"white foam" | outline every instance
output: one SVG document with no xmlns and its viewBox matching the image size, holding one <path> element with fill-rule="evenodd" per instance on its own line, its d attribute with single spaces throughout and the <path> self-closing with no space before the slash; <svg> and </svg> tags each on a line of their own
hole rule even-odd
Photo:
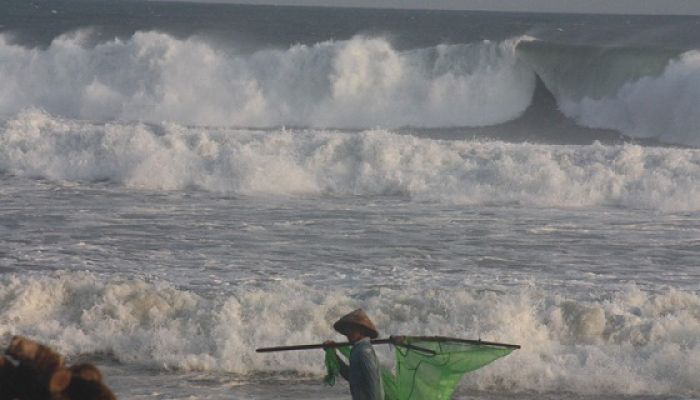
<svg viewBox="0 0 700 400">
<path fill-rule="evenodd" d="M 176 190 L 194 187 L 206 190 L 247 195 L 312 196 L 334 195 L 407 196 L 415 200 L 467 204 L 515 203 L 546 207 L 576 207 L 611 206 L 670 211 L 695 211 L 700 209 L 700 151 L 692 149 L 658 148 L 624 145 L 559 146 L 470 141 L 443 141 L 396 134 L 382 130 L 349 133 L 315 130 L 277 130 L 269 131 L 192 128 L 171 124 L 156 126 L 122 123 L 97 124 L 56 118 L 38 110 L 28 110 L 4 125 L 0 134 L 0 170 L 15 175 L 76 182 L 110 181 L 127 187 L 154 190 Z"/>
<path fill-rule="evenodd" d="M 71 355 L 98 352 L 111 354 L 128 365 L 242 373 L 294 371 L 322 375 L 322 352 L 289 352 L 264 355 L 254 353 L 254 347 L 313 342 L 335 337 L 330 327 L 334 319 L 357 306 L 365 307 L 384 333 L 459 335 L 474 338 L 480 331 L 483 339 L 520 343 L 524 348 L 482 370 L 467 376 L 466 386 L 503 392 L 558 391 L 591 394 L 697 394 L 700 389 L 696 374 L 700 352 L 700 295 L 671 289 L 655 293 L 644 292 L 634 286 L 582 300 L 542 291 L 536 287 L 510 288 L 503 292 L 421 287 L 393 289 L 384 288 L 359 294 L 347 289 L 327 291 L 289 280 L 266 284 L 244 284 L 214 298 L 206 298 L 163 282 L 150 283 L 137 279 L 102 279 L 87 273 L 64 273 L 39 277 L 1 277 L 0 282 L 0 334 L 28 334 Z"/>
<path fill-rule="evenodd" d="M 529 105 L 534 89 L 534 74 L 514 56 L 515 40 L 499 43 L 488 42 L 463 45 L 443 45 L 422 50 L 398 51 L 385 39 L 359 36 L 346 41 L 329 41 L 310 46 L 297 45 L 285 50 L 261 50 L 251 54 L 237 54 L 235 50 L 218 48 L 196 38 L 181 40 L 158 32 L 138 32 L 127 40 L 115 40 L 90 47 L 86 43 L 92 33 L 86 30 L 56 38 L 46 49 L 28 49 L 8 43 L 6 36 L 0 36 L 0 115 L 13 114 L 27 107 L 38 107 L 64 117 L 104 120 L 119 119 L 159 122 L 163 120 L 186 124 L 266 127 L 284 125 L 323 127 L 392 127 L 408 125 L 426 127 L 490 125 L 516 118 Z"/>
<path fill-rule="evenodd" d="M 669 54 L 611 51 L 587 69 L 579 61 L 597 53 L 571 55 L 556 49 L 524 50 L 516 54 L 515 48 L 520 42 L 533 40 L 526 36 L 505 41 L 435 46 L 430 48 L 398 51 L 385 38 L 358 36 L 346 41 L 332 41 L 243 54 L 232 48 L 221 48 L 199 38 L 179 39 L 159 32 L 137 32 L 131 38 L 90 45 L 93 32 L 85 30 L 57 37 L 47 48 L 28 49 L 11 43 L 6 34 L 0 36 L 0 115 L 11 116 L 29 107 L 40 108 L 58 116 L 96 120 L 167 121 L 181 124 L 260 127 L 289 126 L 348 128 L 486 126 L 510 121 L 521 115 L 532 101 L 536 70 L 553 93 L 562 111 L 580 124 L 594 128 L 614 129 L 631 136 L 693 146 L 700 145 L 698 102 L 700 98 L 700 51 L 689 51 L 662 68 Z"/>
</svg>

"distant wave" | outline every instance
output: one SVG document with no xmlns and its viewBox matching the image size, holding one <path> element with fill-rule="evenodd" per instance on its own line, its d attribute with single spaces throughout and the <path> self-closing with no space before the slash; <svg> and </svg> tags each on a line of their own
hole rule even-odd
<svg viewBox="0 0 700 400">
<path fill-rule="evenodd" d="M 164 282 L 151 283 L 138 279 L 103 279 L 87 273 L 64 273 L 38 277 L 0 276 L 0 334 L 26 334 L 43 341 L 70 355 L 99 353 L 112 355 L 123 363 L 158 368 L 233 372 L 247 375 L 262 372 L 287 371 L 322 376 L 322 355 L 320 351 L 255 354 L 254 348 L 273 345 L 317 342 L 332 337 L 331 322 L 345 311 L 359 307 L 367 308 L 383 334 L 435 334 L 474 337 L 518 343 L 524 348 L 482 370 L 467 375 L 464 384 L 474 388 L 510 393 L 555 391 L 588 394 L 698 394 L 697 366 L 700 359 L 700 295 L 671 289 L 656 293 L 645 292 L 634 286 L 588 300 L 550 294 L 535 287 L 518 289 L 509 293 L 479 292 L 456 288 L 385 288 L 360 296 L 349 290 L 324 291 L 290 279 L 267 284 L 241 284 L 229 294 L 209 299 Z"/>
<path fill-rule="evenodd" d="M 626 83 L 612 96 L 600 98 L 587 97 L 577 101 L 562 98 L 560 105 L 563 112 L 588 127 L 614 129 L 637 137 L 657 139 L 664 142 L 700 146 L 700 52 L 692 51 L 684 54 L 677 60 L 672 61 L 659 77 L 645 77 L 635 81 Z"/>
<path fill-rule="evenodd" d="M 248 195 L 311 196 L 335 195 L 406 196 L 414 200 L 467 204 L 513 203 L 536 206 L 573 207 L 609 206 L 671 211 L 700 211 L 700 150 L 619 145 L 560 146 L 471 141 L 444 141 L 399 134 L 381 130 L 347 133 L 324 130 L 255 130 L 184 127 L 176 124 L 150 125 L 138 123 L 95 123 L 60 119 L 35 110 L 25 112 L 0 127 L 0 171 L 19 176 L 83 182 L 108 181 L 118 185 L 151 190 L 175 190 L 191 188 Z"/>
<path fill-rule="evenodd" d="M 636 138 L 651 138 L 670 143 L 700 146 L 700 62 L 700 51 L 689 51 L 679 55 L 675 51 L 628 48 L 603 48 L 554 45 L 535 41 L 520 43 L 517 48 L 520 56 L 529 63 L 554 95 L 562 112 L 582 125 L 594 128 L 613 129 Z"/>
<path fill-rule="evenodd" d="M 427 49 L 399 52 L 382 38 L 357 37 L 347 41 L 319 43 L 313 46 L 300 45 L 284 50 L 262 50 L 250 55 L 241 55 L 230 49 L 219 49 L 196 39 L 182 40 L 157 32 L 139 32 L 126 41 L 116 40 L 91 47 L 83 46 L 91 32 L 83 31 L 55 39 L 47 49 L 28 49 L 10 44 L 0 39 L 0 113 L 12 114 L 28 106 L 40 107 L 52 113 L 72 118 L 171 121 L 185 124 L 269 127 L 283 125 L 347 128 L 412 125 L 425 127 L 490 125 L 516 118 L 529 104 L 535 84 L 533 73 L 513 56 L 516 42 L 445 45 Z"/>
<path fill-rule="evenodd" d="M 29 107 L 41 108 L 56 116 L 103 121 L 118 120 L 174 123 L 199 126 L 264 127 L 289 126 L 317 128 L 394 128 L 406 126 L 429 128 L 493 126 L 518 119 L 532 103 L 537 75 L 554 96 L 561 112 L 582 126 L 617 130 L 631 137 L 656 139 L 667 143 L 700 146 L 700 53 L 692 50 L 683 54 L 660 50 L 591 48 L 549 44 L 525 36 L 501 42 L 442 45 L 421 49 L 399 51 L 385 38 L 358 36 L 346 41 L 336 41 L 243 53 L 195 38 L 179 39 L 159 32 L 138 32 L 129 38 L 93 43 L 89 29 L 56 37 L 47 48 L 27 48 L 12 44 L 4 33 L 0 35 L 0 115 L 10 117 Z"/>
</svg>

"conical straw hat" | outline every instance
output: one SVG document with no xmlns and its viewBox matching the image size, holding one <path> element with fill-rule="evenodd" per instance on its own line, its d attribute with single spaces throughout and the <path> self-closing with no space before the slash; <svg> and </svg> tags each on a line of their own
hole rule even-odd
<svg viewBox="0 0 700 400">
<path fill-rule="evenodd" d="M 348 334 L 352 326 L 358 326 L 366 329 L 368 336 L 373 339 L 379 336 L 376 328 L 365 312 L 361 309 L 357 309 L 339 319 L 333 326 L 335 330 L 344 335 Z"/>
</svg>

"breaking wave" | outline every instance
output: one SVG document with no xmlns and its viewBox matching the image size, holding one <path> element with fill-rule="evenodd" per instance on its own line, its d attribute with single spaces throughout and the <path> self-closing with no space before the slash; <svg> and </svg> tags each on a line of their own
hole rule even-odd
<svg viewBox="0 0 700 400">
<path fill-rule="evenodd" d="M 36 110 L 25 112 L 2 126 L 0 134 L 0 171 L 17 176 L 44 178 L 57 181 L 94 182 L 106 181 L 127 187 L 151 190 L 177 190 L 195 188 L 211 191 L 246 195 L 317 196 L 407 196 L 414 200 L 463 204 L 511 204 L 563 207 L 611 206 L 670 211 L 696 211 L 700 209 L 700 150 L 619 145 L 560 146 L 472 141 L 443 141 L 377 130 L 350 133 L 321 130 L 252 130 L 187 127 L 173 124 L 151 125 L 136 123 L 93 123 L 61 119 Z"/>
<path fill-rule="evenodd" d="M 0 114 L 11 115 L 27 107 L 38 107 L 64 117 L 103 120 L 120 119 L 159 122 L 164 120 L 183 124 L 268 127 L 283 125 L 346 128 L 365 128 L 379 125 L 392 127 L 407 125 L 426 127 L 491 125 L 515 118 L 528 107 L 535 85 L 534 73 L 514 56 L 516 41 L 452 45 L 397 52 L 386 39 L 359 36 L 347 41 L 328 41 L 311 46 L 299 45 L 283 50 L 260 50 L 252 54 L 239 54 L 233 49 L 221 49 L 195 38 L 182 40 L 158 32 L 138 32 L 130 38 L 88 46 L 90 30 L 55 38 L 47 49 L 31 49 L 9 44 L 5 36 L 0 36 Z"/>
<path fill-rule="evenodd" d="M 457 335 L 518 343 L 524 348 L 484 369 L 467 376 L 464 385 L 478 389 L 510 392 L 533 391 L 561 391 L 588 394 L 697 394 L 700 390 L 697 374 L 700 358 L 700 295 L 671 289 L 655 293 L 644 292 L 635 286 L 585 299 L 572 298 L 529 287 L 502 292 L 431 288 L 397 289 L 382 288 L 365 294 L 346 290 L 325 291 L 291 280 L 266 284 L 252 283 L 233 288 L 231 293 L 210 299 L 162 282 L 114 278 L 104 281 L 89 273 L 66 273 L 40 277 L 0 276 L 0 335 L 23 334 L 42 340 L 70 355 L 106 353 L 127 364 L 187 370 L 225 371 L 242 374 L 270 371 L 295 371 L 301 374 L 322 375 L 322 353 L 293 352 L 258 355 L 253 349 L 267 345 L 317 342 L 333 336 L 331 321 L 354 307 L 365 307 L 384 333 Z"/>
<path fill-rule="evenodd" d="M 671 62 L 659 77 L 643 77 L 638 80 L 624 84 L 616 93 L 609 97 L 597 98 L 586 97 L 577 101 L 562 99 L 559 103 L 562 110 L 566 115 L 589 127 L 614 129 L 637 137 L 657 139 L 664 142 L 700 146 L 700 52 L 692 51 L 684 54 L 678 59 Z"/>
<path fill-rule="evenodd" d="M 26 108 L 39 108 L 59 117 L 107 121 L 173 122 L 186 125 L 244 127 L 264 127 L 291 126 L 317 128 L 393 128 L 407 126 L 429 128 L 494 126 L 518 119 L 532 103 L 537 75 L 554 96 L 561 112 L 582 126 L 600 129 L 613 129 L 634 138 L 648 138 L 674 144 L 700 146 L 700 52 L 636 48 L 606 48 L 551 44 L 526 36 L 500 42 L 441 45 L 420 49 L 398 50 L 385 38 L 360 36 L 344 41 L 330 41 L 281 49 L 262 49 L 246 53 L 199 38 L 180 39 L 156 31 L 138 32 L 127 38 L 95 43 L 93 31 L 83 30 L 55 38 L 46 48 L 28 48 L 13 44 L 7 34 L 0 34 L 0 115 L 11 118 Z M 542 129 L 547 129 L 546 118 L 542 118 Z"/>
<path fill-rule="evenodd" d="M 556 98 L 560 109 L 566 116 L 587 127 L 613 129 L 636 138 L 651 138 L 670 143 L 700 146 L 700 118 L 698 113 L 700 100 L 700 51 L 690 51 L 680 54 L 676 51 L 633 48 L 603 48 L 580 46 L 553 45 L 535 41 L 521 42 L 518 46 L 518 53 L 533 68 Z"/>
</svg>

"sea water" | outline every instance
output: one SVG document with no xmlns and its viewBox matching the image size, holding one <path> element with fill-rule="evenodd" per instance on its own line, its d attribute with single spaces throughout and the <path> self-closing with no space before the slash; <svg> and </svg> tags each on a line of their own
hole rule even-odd
<svg viewBox="0 0 700 400">
<path fill-rule="evenodd" d="M 11 334 L 23 334 L 49 344 L 75 361 L 95 362 L 121 399 L 349 399 L 347 385 L 322 386 L 322 351 L 256 354 L 255 347 L 342 340 L 330 327 L 337 317 L 362 306 L 384 334 L 446 335 L 522 344 L 522 349 L 464 378 L 455 399 L 687 399 L 700 397 L 700 42 L 698 17 L 593 16 L 272 7 L 136 2 L 14 1 L 3 3 L 0 20 L 0 329 L 4 343 Z M 383 362 L 391 366 L 392 349 L 377 348 Z"/>
</svg>

